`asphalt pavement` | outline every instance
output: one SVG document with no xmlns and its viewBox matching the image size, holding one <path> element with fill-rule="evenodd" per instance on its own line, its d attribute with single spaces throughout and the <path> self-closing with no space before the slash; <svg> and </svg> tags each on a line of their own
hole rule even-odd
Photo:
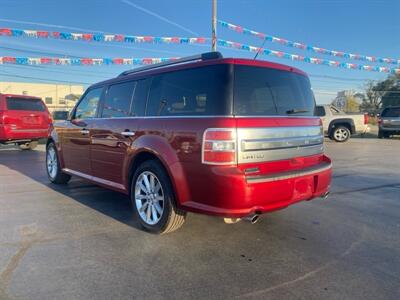
<svg viewBox="0 0 400 300">
<path fill-rule="evenodd" d="M 341 144 L 327 141 L 326 148 L 334 163 L 334 176 L 330 198 L 299 203 L 283 210 L 265 215 L 254 225 L 244 222 L 226 226 L 220 218 L 189 214 L 185 226 L 170 235 L 158 236 L 143 232 L 133 218 L 127 196 L 98 187 L 81 179 L 73 179 L 67 186 L 56 186 L 49 183 L 45 173 L 45 158 L 43 144 L 33 151 L 21 151 L 14 147 L 0 147 L 0 300 L 21 299 L 210 299 L 400 299 L 400 140 L 352 139 L 347 143 Z"/>
</svg>

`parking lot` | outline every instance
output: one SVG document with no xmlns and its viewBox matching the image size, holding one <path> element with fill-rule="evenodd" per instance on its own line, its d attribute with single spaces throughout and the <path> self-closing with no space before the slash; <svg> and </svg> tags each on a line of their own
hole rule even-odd
<svg viewBox="0 0 400 300">
<path fill-rule="evenodd" d="M 185 225 L 181 230 L 165 236 L 152 235 L 140 230 L 138 224 L 132 219 L 129 201 L 125 196 L 74 178 L 67 186 L 49 185 L 44 168 L 44 148 L 42 144 L 36 150 L 24 152 L 9 146 L 0 148 L 0 299 L 176 299 L 200 298 L 289 299 L 400 299 L 400 140 L 351 139 L 348 143 L 340 144 L 327 141 L 326 148 L 334 163 L 334 177 L 330 198 L 300 203 L 284 210 L 265 215 L 254 225 L 244 222 L 228 225 L 218 218 L 189 214 Z"/>
</svg>

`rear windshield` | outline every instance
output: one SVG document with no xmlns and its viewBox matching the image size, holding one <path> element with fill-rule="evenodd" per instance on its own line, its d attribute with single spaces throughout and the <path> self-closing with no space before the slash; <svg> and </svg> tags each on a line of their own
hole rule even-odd
<svg viewBox="0 0 400 300">
<path fill-rule="evenodd" d="M 400 107 L 396 108 L 389 108 L 385 109 L 382 113 L 382 117 L 400 117 Z"/>
<path fill-rule="evenodd" d="M 147 116 L 184 116 L 207 115 L 226 115 L 231 113 L 232 85 L 231 66 L 226 64 L 221 64 L 165 73 L 153 78 L 147 108 Z"/>
<path fill-rule="evenodd" d="M 244 116 L 260 116 L 264 115 L 269 116 L 277 115 L 310 116 L 314 116 L 315 103 L 309 80 L 306 76 L 292 72 L 259 67 L 235 65 L 234 81 L 234 114 Z"/>
<path fill-rule="evenodd" d="M 7 99 L 6 97 L 7 109 L 10 110 L 14 110 L 35 111 L 45 111 L 45 107 L 42 101 L 38 99 L 32 98 L 24 98 L 12 97 L 8 97 Z"/>
</svg>

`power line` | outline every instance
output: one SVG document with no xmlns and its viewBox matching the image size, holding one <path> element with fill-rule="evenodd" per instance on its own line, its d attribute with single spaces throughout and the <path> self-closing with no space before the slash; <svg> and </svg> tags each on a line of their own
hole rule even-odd
<svg viewBox="0 0 400 300">
<path fill-rule="evenodd" d="M 66 74 L 67 72 L 71 72 L 77 74 L 83 75 L 91 77 L 102 78 L 103 76 L 95 75 L 97 74 L 102 74 L 105 77 L 111 76 L 114 77 L 119 73 L 113 73 L 99 72 L 93 73 L 86 72 L 79 70 L 70 69 L 70 68 L 63 69 L 63 71 L 60 70 L 48 69 L 49 68 L 44 66 L 26 65 L 13 65 L 9 64 L 11 65 L 3 65 L 2 68 L 7 67 L 20 69 L 18 68 L 30 68 L 35 70 L 36 71 L 45 72 L 49 72 L 62 74 Z M 72 75 L 74 74 L 69 74 Z"/>
<path fill-rule="evenodd" d="M 82 31 L 90 31 L 100 33 L 104 33 L 104 31 L 99 31 L 81 28 L 77 27 L 65 26 L 53 24 L 43 23 L 37 22 L 19 21 L 21 20 L 8 19 L 0 18 L 0 21 L 5 22 L 20 24 L 34 25 L 41 26 L 57 28 L 62 29 L 66 29 Z"/>
<path fill-rule="evenodd" d="M 0 73 L 0 75 L 17 78 L 30 79 L 42 81 L 52 82 L 69 83 L 76 83 L 80 84 L 89 85 L 93 84 L 93 82 L 88 82 L 74 81 L 58 80 L 45 78 L 39 77 L 28 76 L 18 75 L 9 73 L 5 72 L 7 73 Z"/>
<path fill-rule="evenodd" d="M 147 14 L 165 22 L 178 28 L 187 32 L 198 36 L 199 34 L 196 32 L 192 31 L 192 30 L 181 25 L 156 13 L 138 5 L 128 0 L 122 0 L 120 1 L 143 12 Z"/>
</svg>

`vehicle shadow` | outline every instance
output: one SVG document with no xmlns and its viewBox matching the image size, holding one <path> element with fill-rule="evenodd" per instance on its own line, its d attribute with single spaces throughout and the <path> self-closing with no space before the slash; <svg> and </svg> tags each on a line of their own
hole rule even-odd
<svg viewBox="0 0 400 300">
<path fill-rule="evenodd" d="M 72 178 L 68 184 L 62 185 L 58 185 L 50 183 L 47 177 L 45 166 L 45 154 L 43 145 L 32 151 L 21 151 L 18 147 L 8 146 L 0 146 L 0 164 L 10 169 L 22 174 L 54 191 L 66 196 L 78 202 L 118 221 L 141 230 L 141 225 L 132 218 L 132 210 L 129 198 L 126 195 L 100 187 L 89 182 L 72 176 Z"/>
</svg>

